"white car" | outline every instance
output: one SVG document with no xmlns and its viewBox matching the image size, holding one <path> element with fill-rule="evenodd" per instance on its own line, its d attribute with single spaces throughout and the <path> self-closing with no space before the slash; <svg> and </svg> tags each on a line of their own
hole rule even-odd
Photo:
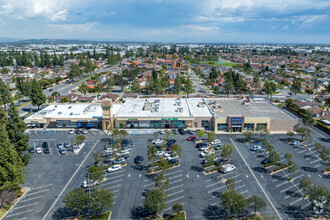
<svg viewBox="0 0 330 220">
<path fill-rule="evenodd" d="M 156 156 L 162 156 L 166 153 L 164 151 L 157 151 Z"/>
<path fill-rule="evenodd" d="M 111 173 L 109 172 L 113 172 L 118 171 L 122 169 L 121 165 L 115 165 L 113 166 L 108 168 L 107 171 L 107 172 Z"/>
<path fill-rule="evenodd" d="M 152 142 L 155 144 L 161 144 L 165 141 L 161 139 L 157 139 Z"/>
<path fill-rule="evenodd" d="M 129 154 L 129 150 L 121 150 L 119 154 L 122 155 Z"/>
<path fill-rule="evenodd" d="M 87 134 L 87 129 L 86 131 L 85 129 L 80 132 L 83 134 Z"/>
<path fill-rule="evenodd" d="M 74 131 L 73 130 L 69 130 L 68 133 L 69 134 L 74 134 Z"/>
<path fill-rule="evenodd" d="M 38 154 L 42 153 L 42 149 L 40 148 L 36 148 L 36 153 Z"/>
<path fill-rule="evenodd" d="M 162 155 L 166 158 L 170 157 L 171 156 L 170 153 L 165 153 Z"/>
<path fill-rule="evenodd" d="M 112 153 L 113 149 L 112 151 L 112 148 L 107 148 L 103 151 L 107 153 Z"/>
<path fill-rule="evenodd" d="M 234 171 L 236 168 L 234 165 L 230 164 L 225 164 L 221 166 L 221 171 L 224 173 L 226 173 Z"/>
<path fill-rule="evenodd" d="M 221 141 L 218 139 L 217 139 L 213 141 L 212 140 L 211 145 L 213 145 L 221 144 Z"/>
<path fill-rule="evenodd" d="M 292 142 L 292 145 L 299 145 L 300 143 L 301 142 L 296 140 Z"/>
<path fill-rule="evenodd" d="M 93 186 L 99 184 L 99 182 L 97 181 L 94 182 L 94 181 L 90 179 L 89 183 L 88 184 L 88 180 L 85 180 L 82 185 L 83 188 L 86 188 L 90 186 L 92 187 Z"/>
<path fill-rule="evenodd" d="M 208 147 L 210 146 L 202 146 L 198 149 L 201 151 L 204 151 L 210 148 Z"/>
<path fill-rule="evenodd" d="M 255 145 L 251 147 L 250 150 L 253 151 L 257 151 L 261 150 L 261 146 L 259 145 Z"/>
</svg>

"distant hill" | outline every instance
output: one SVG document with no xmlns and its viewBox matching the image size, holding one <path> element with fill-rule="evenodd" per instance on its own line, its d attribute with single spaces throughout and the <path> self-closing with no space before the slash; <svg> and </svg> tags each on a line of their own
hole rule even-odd
<svg viewBox="0 0 330 220">
<path fill-rule="evenodd" d="M 6 42 L 15 42 L 21 40 L 21 39 L 12 38 L 4 37 L 0 37 L 0 41 L 1 43 Z"/>
</svg>

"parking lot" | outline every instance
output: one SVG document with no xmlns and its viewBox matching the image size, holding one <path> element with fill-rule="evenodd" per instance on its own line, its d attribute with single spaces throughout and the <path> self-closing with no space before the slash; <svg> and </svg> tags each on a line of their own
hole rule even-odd
<svg viewBox="0 0 330 220">
<path fill-rule="evenodd" d="M 165 176 L 169 178 L 169 186 L 166 190 L 167 195 L 166 208 L 163 214 L 172 214 L 172 204 L 179 203 L 183 205 L 188 219 L 192 218 L 207 219 L 222 218 L 226 216 L 219 203 L 221 194 L 226 190 L 226 186 L 222 179 L 233 179 L 235 183 L 235 189 L 247 198 L 255 193 L 266 200 L 267 208 L 261 214 L 273 216 L 278 215 L 268 200 L 269 199 L 283 218 L 299 218 L 307 210 L 311 209 L 309 201 L 302 199 L 302 192 L 298 186 L 301 179 L 308 176 L 314 184 L 327 184 L 328 179 L 320 172 L 324 167 L 323 163 L 318 158 L 312 145 L 309 151 L 302 146 L 291 146 L 284 141 L 287 135 L 271 135 L 267 137 L 270 143 L 274 145 L 281 157 L 281 162 L 286 162 L 284 155 L 288 152 L 293 154 L 293 159 L 297 168 L 295 172 L 282 171 L 270 176 L 260 163 L 267 156 L 262 152 L 250 151 L 247 145 L 242 141 L 245 137 L 241 135 L 216 135 L 225 144 L 235 145 L 232 156 L 232 162 L 236 167 L 235 171 L 226 174 L 222 174 L 218 172 L 206 175 L 199 156 L 200 151 L 195 147 L 195 143 L 185 139 L 190 135 L 176 135 L 172 136 L 182 148 L 182 157 L 180 161 L 180 166 L 165 171 Z M 4 219 L 42 219 L 47 213 L 47 217 L 59 218 L 64 217 L 61 212 L 63 195 L 71 189 L 80 187 L 87 174 L 86 167 L 94 164 L 93 151 L 103 151 L 103 147 L 109 137 L 99 130 L 90 130 L 86 135 L 85 146 L 77 156 L 69 151 L 65 155 L 61 155 L 56 147 L 57 142 L 71 141 L 77 136 L 64 130 L 29 130 L 30 146 L 40 147 L 42 142 L 47 141 L 50 147 L 50 154 L 33 154 L 30 163 L 27 167 L 26 183 L 31 189 Z M 127 139 L 132 139 L 134 144 L 126 165 L 119 171 L 104 174 L 105 180 L 101 185 L 102 188 L 111 190 L 114 194 L 115 205 L 112 209 L 112 219 L 136 219 L 142 206 L 145 191 L 152 189 L 155 185 L 155 174 L 147 174 L 147 165 L 150 163 L 147 158 L 147 146 L 151 144 L 150 140 L 154 138 L 151 134 L 140 134 L 128 135 Z M 144 156 L 145 160 L 140 164 L 134 164 L 134 157 L 138 155 Z M 289 176 L 293 177 L 293 181 L 288 181 Z M 219 158 L 220 149 L 216 154 Z"/>
</svg>

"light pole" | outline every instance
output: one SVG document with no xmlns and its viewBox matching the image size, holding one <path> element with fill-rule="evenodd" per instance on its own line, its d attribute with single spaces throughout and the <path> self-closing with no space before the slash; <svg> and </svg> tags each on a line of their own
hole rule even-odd
<svg viewBox="0 0 330 220">
<path fill-rule="evenodd" d="M 83 167 L 87 169 L 87 175 L 88 181 L 87 179 L 88 185 L 89 196 L 91 199 L 91 189 L 90 185 L 91 185 L 90 181 L 90 177 L 88 168 L 86 166 L 82 165 Z"/>
</svg>

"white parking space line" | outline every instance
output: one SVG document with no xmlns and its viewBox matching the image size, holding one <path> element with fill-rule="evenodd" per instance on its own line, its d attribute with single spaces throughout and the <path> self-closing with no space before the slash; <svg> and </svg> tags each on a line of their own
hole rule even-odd
<svg viewBox="0 0 330 220">
<path fill-rule="evenodd" d="M 167 178 L 170 180 L 175 178 L 182 177 L 182 174 L 179 175 Z"/>
<path fill-rule="evenodd" d="M 145 187 L 143 188 L 148 187 L 152 185 L 155 185 L 154 181 L 153 183 L 147 184 L 142 187 Z"/>
<path fill-rule="evenodd" d="M 165 212 L 171 210 L 172 208 L 173 207 L 169 207 L 164 210 Z M 185 202 L 183 202 L 181 203 L 178 204 L 185 205 Z"/>
<path fill-rule="evenodd" d="M 110 182 L 102 183 L 102 187 L 103 186 L 115 183 L 123 181 L 123 179 L 121 179 L 114 181 Z"/>
<path fill-rule="evenodd" d="M 19 215 L 29 212 L 31 212 L 35 209 L 31 209 L 24 211 L 13 214 L 10 214 L 6 216 L 7 218 Z"/>
<path fill-rule="evenodd" d="M 307 151 L 307 149 L 305 149 L 303 150 L 298 152 L 299 154 Z"/>
<path fill-rule="evenodd" d="M 170 185 L 178 182 L 182 182 L 184 180 L 180 179 L 172 182 L 170 182 Z"/>
<path fill-rule="evenodd" d="M 167 189 L 164 191 L 168 191 L 181 187 L 183 187 L 183 184 L 181 184 Z"/>
<path fill-rule="evenodd" d="M 273 183 L 279 180 L 277 179 L 272 180 Z"/>
<path fill-rule="evenodd" d="M 301 207 L 302 210 L 308 207 L 309 205 L 310 207 L 310 203 L 308 203 Z"/>
<path fill-rule="evenodd" d="M 109 189 L 116 188 L 121 186 L 121 184 L 118 184 L 118 185 L 107 187 L 105 188 Z"/>
<path fill-rule="evenodd" d="M 314 166 L 314 168 L 317 168 L 323 165 L 321 164 L 317 164 L 319 165 Z"/>
<path fill-rule="evenodd" d="M 295 204 L 301 201 L 302 200 L 304 199 L 301 197 L 299 198 L 294 201 L 288 204 L 290 205 L 290 206 Z"/>
<path fill-rule="evenodd" d="M 246 191 L 241 192 L 241 194 L 244 194 L 248 192 L 248 190 L 244 190 Z"/>
<path fill-rule="evenodd" d="M 21 202 L 25 202 L 37 199 L 44 197 L 44 195 L 42 196 L 40 196 L 32 198 L 27 199 L 23 198 L 24 199 L 20 200 L 20 204 Z"/>
<path fill-rule="evenodd" d="M 29 196 L 41 193 L 49 191 L 51 189 L 46 189 L 44 190 L 43 190 L 31 193 L 26 194 L 26 197 Z"/>
<path fill-rule="evenodd" d="M 169 197 L 183 192 L 185 190 L 181 190 L 176 192 L 166 195 L 168 196 L 166 197 Z"/>
<path fill-rule="evenodd" d="M 110 173 L 107 172 L 104 176 L 110 176 L 120 173 L 127 171 L 124 169 L 114 172 Z"/>
<path fill-rule="evenodd" d="M 21 206 L 17 207 L 15 207 L 11 210 L 14 210 L 24 208 L 26 207 L 35 205 L 39 203 L 40 202 L 37 202 L 33 203 Z"/>
<path fill-rule="evenodd" d="M 315 163 L 319 161 L 319 159 L 317 159 L 315 160 L 310 162 L 310 164 L 311 164 Z"/>
<path fill-rule="evenodd" d="M 244 187 L 245 185 L 244 184 L 235 188 L 237 190 Z"/>
<path fill-rule="evenodd" d="M 281 183 L 275 186 L 278 187 L 279 187 L 285 184 L 290 183 L 290 182 L 286 180 L 286 181 Z"/>
<path fill-rule="evenodd" d="M 165 202 L 166 204 L 171 203 L 178 200 L 183 199 L 184 199 L 184 196 L 181 196 L 176 198 Z"/>
<path fill-rule="evenodd" d="M 167 176 L 180 172 L 182 172 L 182 170 L 178 170 L 170 173 L 167 173 L 163 176 Z"/>
<path fill-rule="evenodd" d="M 210 193 L 211 193 L 218 190 L 225 188 L 227 186 L 222 186 L 217 188 L 216 188 L 209 191 L 207 192 Z"/>
<path fill-rule="evenodd" d="M 112 176 L 111 178 L 107 178 L 107 180 L 103 182 L 106 182 L 113 179 L 119 178 L 124 176 L 126 174 L 122 174 L 117 176 Z"/>
<path fill-rule="evenodd" d="M 295 185 L 291 185 L 293 186 L 287 187 L 287 188 L 280 191 L 280 193 L 282 193 L 294 187 L 295 187 Z"/>
</svg>

